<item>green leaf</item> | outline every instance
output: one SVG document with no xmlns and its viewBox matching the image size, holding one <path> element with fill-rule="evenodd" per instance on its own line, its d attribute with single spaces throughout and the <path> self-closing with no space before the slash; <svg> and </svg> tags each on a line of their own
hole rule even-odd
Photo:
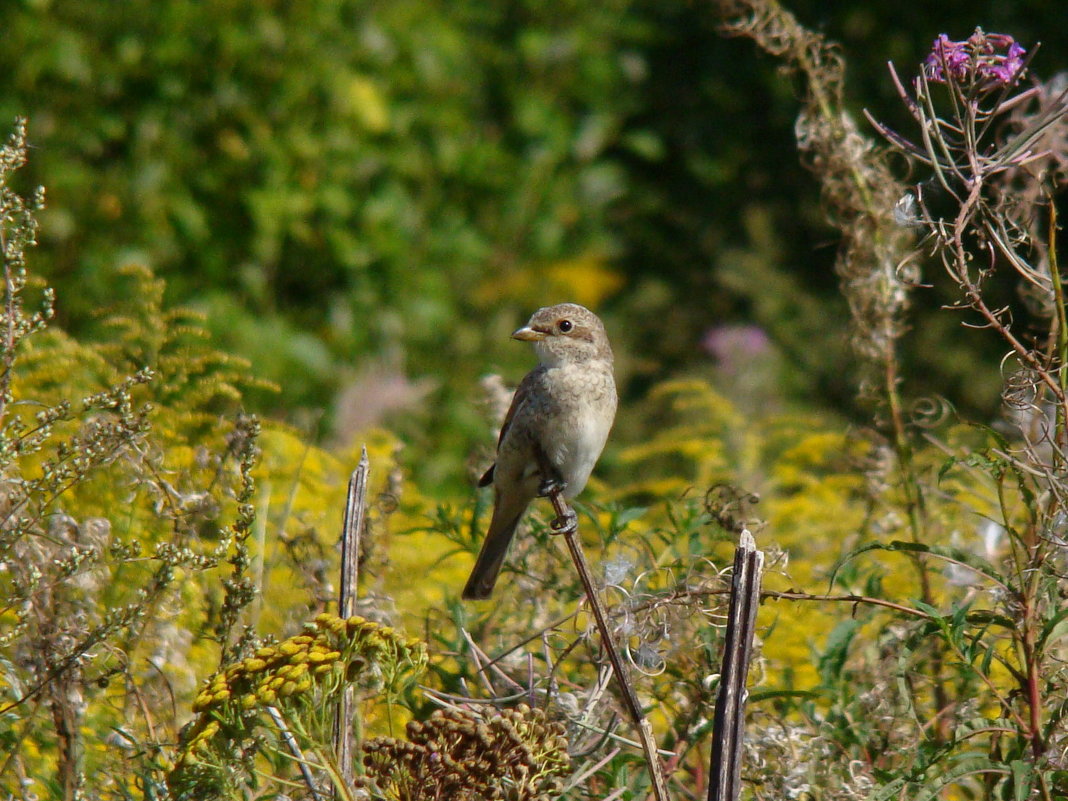
<svg viewBox="0 0 1068 801">
<path fill-rule="evenodd" d="M 1062 608 L 1054 615 L 1046 621 L 1041 631 L 1036 644 L 1037 649 L 1044 649 L 1048 641 L 1056 639 L 1064 635 L 1065 631 L 1061 630 L 1061 625 L 1068 617 L 1068 606 Z"/>
<path fill-rule="evenodd" d="M 885 785 L 871 795 L 871 801 L 888 801 L 899 798 L 902 790 L 907 784 L 906 780 L 902 778 L 898 778 Z"/>
<path fill-rule="evenodd" d="M 1035 772 L 1033 763 L 1021 760 L 1015 760 L 1010 763 L 1012 777 L 1013 801 L 1026 801 L 1032 794 L 1035 781 Z"/>
<path fill-rule="evenodd" d="M 827 644 L 819 660 L 818 668 L 822 681 L 826 684 L 830 684 L 841 677 L 842 669 L 848 656 L 849 648 L 855 635 L 861 626 L 860 622 L 852 619 L 842 621 L 836 625 L 828 637 Z"/>
<path fill-rule="evenodd" d="M 615 522 L 616 529 L 623 529 L 631 522 L 640 518 L 648 511 L 648 507 L 630 507 L 623 510 L 616 515 Z"/>
<path fill-rule="evenodd" d="M 959 755 L 958 759 L 969 759 L 966 763 L 945 771 L 935 777 L 917 793 L 911 797 L 912 801 L 928 801 L 941 797 L 945 789 L 956 784 L 966 777 L 991 773 L 1003 775 L 1006 771 L 1002 764 L 993 762 L 984 756 L 976 756 L 973 751 L 967 754 Z"/>
</svg>

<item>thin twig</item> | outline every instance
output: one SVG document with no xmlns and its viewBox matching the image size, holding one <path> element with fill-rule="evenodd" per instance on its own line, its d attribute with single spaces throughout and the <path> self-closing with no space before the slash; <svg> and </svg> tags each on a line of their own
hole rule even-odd
<svg viewBox="0 0 1068 801">
<path fill-rule="evenodd" d="M 618 652 L 604 611 L 578 538 L 578 530 L 574 514 L 567 505 L 559 491 L 552 491 L 549 496 L 559 521 L 573 521 L 561 530 L 582 583 L 616 679 L 627 711 L 638 732 L 645 758 L 649 768 L 653 790 L 657 801 L 668 801 L 666 783 L 651 726 L 642 711 L 640 703 L 629 680 L 625 665 Z"/>
<path fill-rule="evenodd" d="M 501 657 L 491 660 L 488 655 L 479 647 L 466 629 L 461 629 L 461 633 L 471 650 L 478 667 L 477 673 L 482 681 L 485 689 L 491 696 L 496 694 L 496 690 L 492 685 L 489 675 L 489 669 L 502 680 L 520 690 L 524 689 L 522 685 L 515 681 L 497 666 Z"/>
<path fill-rule="evenodd" d="M 286 724 L 279 710 L 273 706 L 266 706 L 267 711 L 274 722 L 287 746 L 295 758 L 305 783 L 314 801 L 325 801 L 318 791 L 315 781 L 308 764 L 298 743 Z"/>
</svg>

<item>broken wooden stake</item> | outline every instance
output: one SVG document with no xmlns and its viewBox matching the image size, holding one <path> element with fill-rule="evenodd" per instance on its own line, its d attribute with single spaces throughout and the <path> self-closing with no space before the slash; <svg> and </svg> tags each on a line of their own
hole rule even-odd
<svg viewBox="0 0 1068 801">
<path fill-rule="evenodd" d="M 746 683 L 754 642 L 756 614 L 760 598 L 763 553 L 756 550 L 755 540 L 748 530 L 742 529 L 735 556 L 732 586 L 718 697 L 715 710 L 708 801 L 737 801 L 739 796 L 745 720 Z"/>
</svg>

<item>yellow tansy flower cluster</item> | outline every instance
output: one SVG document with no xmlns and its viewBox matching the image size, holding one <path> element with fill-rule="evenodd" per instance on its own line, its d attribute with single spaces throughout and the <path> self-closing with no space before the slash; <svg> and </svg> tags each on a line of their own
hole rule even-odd
<svg viewBox="0 0 1068 801">
<path fill-rule="evenodd" d="M 253 721 L 241 720 L 269 706 L 284 708 L 311 700 L 309 696 L 314 692 L 317 705 L 324 702 L 326 696 L 352 682 L 371 676 L 396 674 L 406 669 L 417 671 L 426 663 L 425 645 L 418 639 L 403 637 L 393 629 L 356 616 L 344 618 L 323 612 L 300 634 L 256 650 L 254 654 L 234 663 L 208 681 L 195 699 L 192 710 L 198 715 L 184 735 L 178 765 L 188 764 L 207 752 L 221 728 L 232 723 L 238 737 L 242 728 L 252 729 Z"/>
<path fill-rule="evenodd" d="M 403 638 L 392 629 L 356 616 L 346 619 L 324 612 L 316 618 L 311 632 L 291 637 L 277 644 L 259 648 L 254 655 L 241 660 L 214 677 L 198 695 L 193 706 L 194 712 L 203 712 L 227 703 L 236 703 L 247 709 L 276 703 L 279 699 L 306 691 L 328 674 L 343 675 L 352 682 L 369 662 L 377 662 L 392 655 L 415 662 L 425 660 L 425 647 L 420 640 Z"/>
</svg>

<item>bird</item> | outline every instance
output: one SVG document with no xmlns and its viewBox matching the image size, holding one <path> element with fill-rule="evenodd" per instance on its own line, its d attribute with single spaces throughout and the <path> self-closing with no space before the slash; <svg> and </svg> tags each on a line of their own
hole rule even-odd
<svg viewBox="0 0 1068 801">
<path fill-rule="evenodd" d="M 618 401 L 613 372 L 613 354 L 603 323 L 592 311 L 576 303 L 563 303 L 538 309 L 524 326 L 513 332 L 512 339 L 532 343 L 540 363 L 519 384 L 504 420 L 498 440 L 496 460 L 479 481 L 479 488 L 493 484 L 495 501 L 489 529 L 462 595 L 463 599 L 484 599 L 490 596 L 522 516 L 534 498 L 558 492 L 567 500 L 581 493 L 603 449 L 615 418 Z"/>
</svg>

